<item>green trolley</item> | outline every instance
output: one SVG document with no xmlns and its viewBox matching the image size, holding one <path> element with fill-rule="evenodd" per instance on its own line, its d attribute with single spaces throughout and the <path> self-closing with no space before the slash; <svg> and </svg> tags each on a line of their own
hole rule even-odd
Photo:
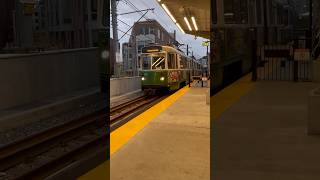
<svg viewBox="0 0 320 180">
<path fill-rule="evenodd" d="M 142 48 L 142 52 L 138 59 L 139 72 L 141 77 L 142 90 L 146 91 L 149 90 L 165 90 L 172 91 L 177 90 L 187 84 L 191 81 L 191 77 L 196 76 L 201 76 L 202 71 L 200 63 L 196 62 L 193 58 L 187 56 L 181 51 L 175 48 L 170 46 L 153 45 Z"/>
</svg>

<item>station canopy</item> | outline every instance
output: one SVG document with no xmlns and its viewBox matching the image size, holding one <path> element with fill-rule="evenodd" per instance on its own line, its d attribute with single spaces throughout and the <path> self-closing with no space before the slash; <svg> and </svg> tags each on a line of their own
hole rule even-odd
<svg viewBox="0 0 320 180">
<path fill-rule="evenodd" d="M 211 8 L 210 0 L 157 0 L 164 10 L 168 9 L 170 13 L 167 12 L 168 16 L 171 13 L 172 16 L 171 19 L 175 19 L 176 23 L 176 24 L 179 28 L 179 25 L 185 33 L 201 37 L 208 39 L 210 38 L 210 6 Z"/>
</svg>

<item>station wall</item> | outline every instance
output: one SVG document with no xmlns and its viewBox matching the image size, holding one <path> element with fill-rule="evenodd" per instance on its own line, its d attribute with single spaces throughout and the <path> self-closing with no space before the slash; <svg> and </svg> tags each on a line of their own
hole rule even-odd
<svg viewBox="0 0 320 180">
<path fill-rule="evenodd" d="M 141 77 L 137 76 L 135 77 L 127 77 L 110 79 L 110 97 L 120 96 L 121 95 L 125 94 L 130 93 L 141 90 Z"/>
<path fill-rule="evenodd" d="M 1 110 L 37 102 L 46 98 L 69 95 L 76 91 L 84 90 L 90 88 L 99 87 L 99 52 L 97 48 L 88 48 L 82 49 L 65 50 L 46 52 L 34 54 L 8 55 L 0 55 L 0 110 Z"/>
</svg>

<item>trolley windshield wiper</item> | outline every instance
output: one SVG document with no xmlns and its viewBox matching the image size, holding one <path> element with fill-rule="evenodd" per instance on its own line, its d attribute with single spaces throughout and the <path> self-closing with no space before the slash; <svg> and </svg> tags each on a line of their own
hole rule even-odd
<svg viewBox="0 0 320 180">
<path fill-rule="evenodd" d="M 164 57 L 162 57 L 162 58 L 155 66 L 155 68 L 161 63 L 164 61 Z"/>
<path fill-rule="evenodd" d="M 160 57 L 152 64 L 151 68 L 152 67 L 160 60 L 161 60 L 161 57 Z"/>
</svg>

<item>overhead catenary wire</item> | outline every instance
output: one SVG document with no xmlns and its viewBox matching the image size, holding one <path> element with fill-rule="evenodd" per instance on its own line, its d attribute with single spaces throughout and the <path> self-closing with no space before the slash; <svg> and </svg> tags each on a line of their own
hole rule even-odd
<svg viewBox="0 0 320 180">
<path fill-rule="evenodd" d="M 148 21 L 150 19 L 145 17 L 147 16 L 146 13 L 142 13 L 138 8 L 129 1 L 127 0 L 121 0 L 128 5 L 130 5 L 130 8 L 136 11 L 138 11 L 136 12 L 142 14 L 142 16 L 137 22 L 141 19 L 144 18 Z M 131 28 L 127 31 L 129 32 L 132 27 L 133 26 L 129 25 L 126 23 L 122 21 L 119 21 L 125 24 L 129 27 Z M 154 40 L 148 37 L 146 37 L 148 40 L 152 41 Z M 121 39 L 120 37 L 119 41 Z"/>
<path fill-rule="evenodd" d="M 162 23 L 160 24 L 164 24 L 166 28 L 167 29 L 171 29 L 169 25 L 167 23 L 163 23 L 166 21 L 156 13 L 154 13 L 157 19 L 158 20 Z M 180 37 L 180 35 L 181 34 L 176 34 L 179 35 L 179 39 L 178 37 L 175 38 L 177 38 L 176 40 L 182 44 L 186 44 L 183 39 L 183 38 Z M 147 8 L 151 8 L 145 3 L 147 2 L 144 2 L 144 0 L 139 1 Z M 180 31 L 176 28 L 174 29 L 178 30 L 178 32 Z"/>
<path fill-rule="evenodd" d="M 169 25 L 165 22 L 165 21 L 163 17 L 158 14 L 154 12 L 153 11 L 152 18 L 158 20 L 162 26 L 163 25 L 165 28 L 166 29 L 171 29 L 174 27 Z M 125 4 L 131 9 L 138 12 L 136 13 L 142 15 L 143 15 L 144 13 L 140 11 L 140 9 L 129 0 L 121 0 L 121 2 Z M 150 10 L 153 5 L 151 4 L 152 5 L 145 3 L 147 2 L 143 0 L 139 0 L 139 2 L 145 7 L 142 7 L 142 9 L 146 8 Z M 182 37 L 181 38 L 181 34 L 177 33 L 176 40 L 182 44 L 186 44 Z M 142 16 L 142 19 L 146 19 L 147 22 L 150 21 L 148 22 L 152 21 L 146 13 L 144 17 Z M 129 27 L 131 27 L 132 26 L 125 22 L 120 19 L 117 19 L 126 26 Z M 155 39 L 145 36 L 146 39 L 152 41 Z M 200 55 L 194 51 L 193 54 L 196 56 L 200 57 Z M 129 36 L 130 37 L 135 38 L 131 33 Z M 190 51 L 191 47 L 189 44 L 189 49 Z M 175 29 L 179 32 L 179 30 L 177 30 L 177 28 L 173 28 Z M 120 31 L 123 33 L 124 33 L 122 30 Z M 139 7 L 141 8 L 140 5 Z M 189 54 L 191 54 L 190 52 Z"/>
</svg>

